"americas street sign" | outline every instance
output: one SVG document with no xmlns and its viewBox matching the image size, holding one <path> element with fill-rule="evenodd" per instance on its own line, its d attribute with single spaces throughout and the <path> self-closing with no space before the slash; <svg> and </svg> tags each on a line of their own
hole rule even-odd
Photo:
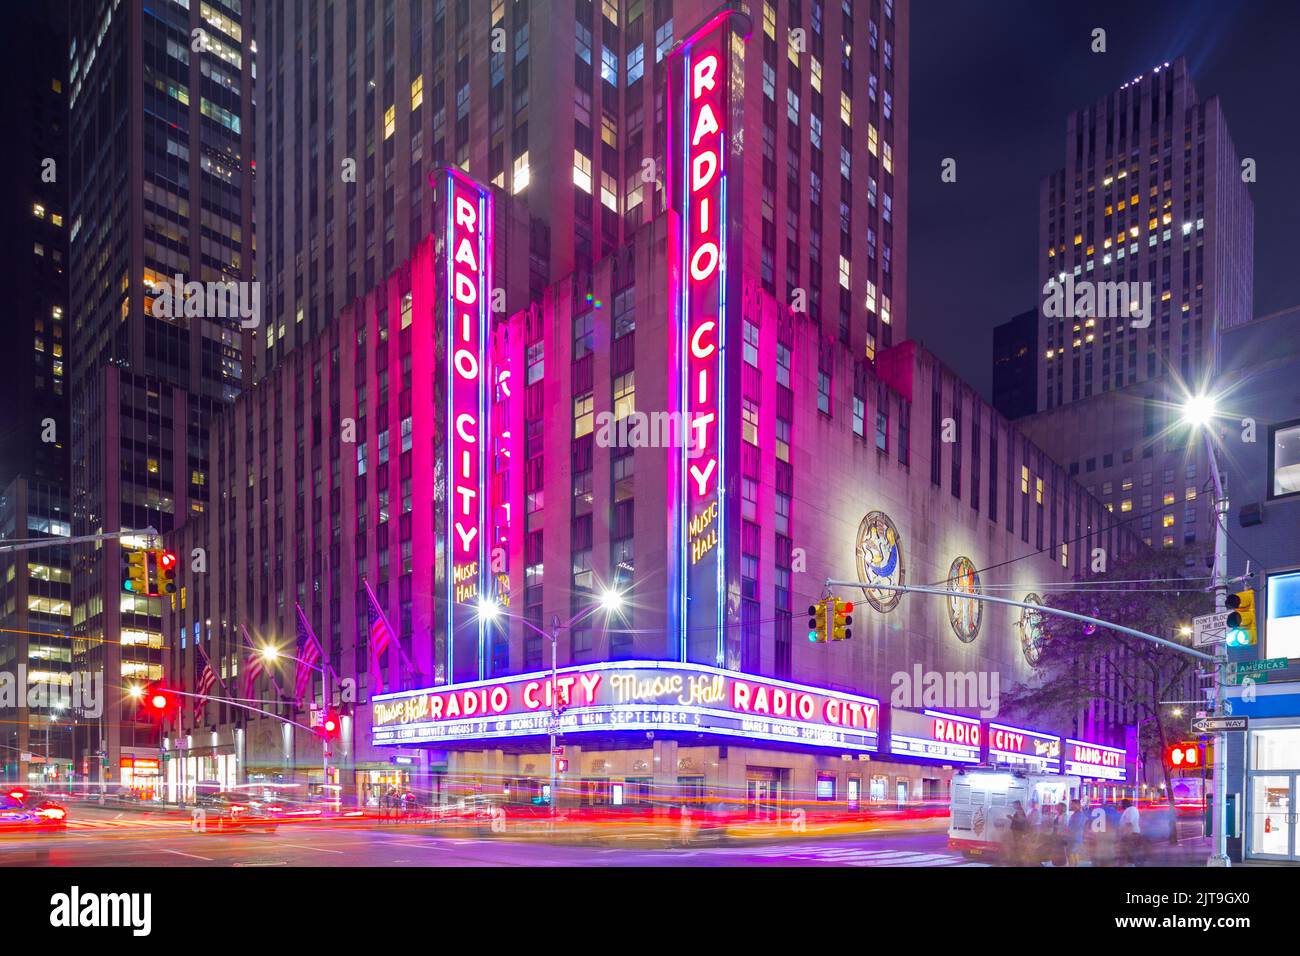
<svg viewBox="0 0 1300 956">
<path fill-rule="evenodd" d="M 1285 670 L 1288 666 L 1290 659 L 1283 657 L 1250 661 L 1241 661 L 1230 663 L 1228 669 L 1230 674 L 1234 674 L 1238 676 L 1245 676 L 1277 670 Z"/>
<path fill-rule="evenodd" d="M 1198 616 L 1193 619 L 1194 645 L 1200 647 L 1224 642 L 1226 636 L 1228 611 Z"/>
<path fill-rule="evenodd" d="M 1199 734 L 1226 732 L 1239 732 L 1248 730 L 1248 717 L 1243 717 L 1210 716 L 1208 717 L 1194 718 L 1191 722 L 1191 732 Z"/>
</svg>

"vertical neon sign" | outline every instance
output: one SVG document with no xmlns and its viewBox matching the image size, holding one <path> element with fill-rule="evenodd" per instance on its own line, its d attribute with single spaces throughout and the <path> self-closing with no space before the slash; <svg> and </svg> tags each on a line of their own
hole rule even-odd
<svg viewBox="0 0 1300 956">
<path fill-rule="evenodd" d="M 728 289 L 739 277 L 739 237 L 731 249 L 732 220 L 738 213 L 739 163 L 733 172 L 733 103 L 740 101 L 732 86 L 741 82 L 741 40 L 749 35 L 750 21 L 739 4 L 727 4 L 679 43 L 670 55 L 669 121 L 670 133 L 669 190 L 677 227 L 672 232 L 676 314 L 676 401 L 685 423 L 683 448 L 674 473 L 674 557 L 673 606 L 680 660 L 734 667 L 738 661 L 727 637 L 735 607 L 727 579 L 732 518 L 728 492 L 728 458 L 736 452 L 735 423 L 728 420 L 729 392 L 735 387 L 734 349 L 726 348 L 739 329 L 728 324 L 729 302 L 739 301 Z"/>
<path fill-rule="evenodd" d="M 443 545 L 446 610 L 448 680 L 456 681 L 455 650 L 457 642 L 472 641 L 477 653 L 476 670 L 479 680 L 486 676 L 485 624 L 478 618 L 477 601 L 491 589 L 485 587 L 488 571 L 486 535 L 489 504 L 485 488 L 490 370 L 488 366 L 492 260 L 492 198 L 490 190 L 452 167 L 444 171 L 443 189 L 445 222 L 444 269 L 445 280 L 444 329 L 446 417 L 444 427 L 445 524 Z"/>
</svg>

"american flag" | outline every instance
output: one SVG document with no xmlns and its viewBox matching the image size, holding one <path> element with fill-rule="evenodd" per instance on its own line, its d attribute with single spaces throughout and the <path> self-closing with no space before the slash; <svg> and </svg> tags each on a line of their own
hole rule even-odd
<svg viewBox="0 0 1300 956">
<path fill-rule="evenodd" d="M 243 695 L 244 699 L 251 699 L 253 695 L 254 683 L 259 676 L 264 672 L 265 666 L 262 656 L 254 649 L 245 662 L 245 673 Z"/>
<path fill-rule="evenodd" d="M 217 678 L 210 662 L 206 662 L 196 686 L 196 692 L 198 696 L 195 703 L 194 712 L 195 721 L 201 718 L 207 701 L 207 696 L 216 682 Z"/>
<path fill-rule="evenodd" d="M 301 705 L 312 676 L 313 672 L 320 669 L 318 665 L 323 656 L 322 649 L 300 605 L 296 605 L 298 619 L 297 632 L 297 665 L 294 694 L 295 702 Z"/>
<path fill-rule="evenodd" d="M 368 628 L 371 669 L 376 678 L 377 692 L 382 693 L 384 689 L 383 673 L 380 664 L 380 658 L 393 639 L 393 632 L 385 616 L 379 607 L 373 593 L 367 584 L 366 589 L 368 600 Z"/>
</svg>

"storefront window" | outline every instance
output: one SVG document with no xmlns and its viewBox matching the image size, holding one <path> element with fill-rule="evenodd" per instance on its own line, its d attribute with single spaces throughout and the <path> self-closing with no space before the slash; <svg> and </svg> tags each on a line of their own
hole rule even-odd
<svg viewBox="0 0 1300 956">
<path fill-rule="evenodd" d="M 816 788 L 816 799 L 820 801 L 834 801 L 836 794 L 836 779 L 835 774 L 819 773 L 817 777 Z"/>
<path fill-rule="evenodd" d="M 1251 734 L 1253 746 L 1251 770 L 1296 769 L 1300 768 L 1300 728 L 1287 728 L 1285 729 L 1259 730 Z"/>
<path fill-rule="evenodd" d="M 1267 577 L 1265 645 L 1267 657 L 1300 658 L 1300 570 L 1283 574 L 1274 574 Z"/>
</svg>

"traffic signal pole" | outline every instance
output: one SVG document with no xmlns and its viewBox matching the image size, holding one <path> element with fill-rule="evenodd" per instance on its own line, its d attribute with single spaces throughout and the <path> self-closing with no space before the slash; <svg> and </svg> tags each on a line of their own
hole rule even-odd
<svg viewBox="0 0 1300 956">
<path fill-rule="evenodd" d="M 1227 587 L 1227 547 L 1226 524 L 1229 503 L 1225 493 L 1210 432 L 1207 427 L 1204 431 L 1204 440 L 1215 490 L 1215 548 L 1213 580 L 1216 614 L 1226 611 Z M 1214 851 L 1207 861 L 1207 866 L 1226 867 L 1231 865 L 1226 842 L 1227 810 L 1226 806 L 1227 732 L 1221 731 L 1214 736 Z M 1227 661 L 1227 643 L 1226 638 L 1215 646 L 1214 663 L 1214 713 L 1216 717 L 1224 716 L 1226 700 L 1225 690 Z"/>
</svg>

